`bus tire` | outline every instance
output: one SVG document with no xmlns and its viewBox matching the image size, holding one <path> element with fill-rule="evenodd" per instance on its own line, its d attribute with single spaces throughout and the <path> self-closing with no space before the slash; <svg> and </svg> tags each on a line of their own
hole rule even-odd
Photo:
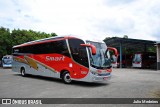
<svg viewBox="0 0 160 107">
<path fill-rule="evenodd" d="M 72 81 L 70 75 L 71 74 L 67 71 L 65 71 L 64 73 L 63 71 L 62 78 L 63 82 L 66 84 L 70 84 Z"/>
<path fill-rule="evenodd" d="M 25 69 L 26 68 L 21 68 L 21 76 L 25 77 L 26 76 Z"/>
</svg>

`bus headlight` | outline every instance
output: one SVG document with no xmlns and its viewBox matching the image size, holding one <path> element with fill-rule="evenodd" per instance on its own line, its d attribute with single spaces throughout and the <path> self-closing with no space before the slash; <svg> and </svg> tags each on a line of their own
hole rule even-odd
<svg viewBox="0 0 160 107">
<path fill-rule="evenodd" d="M 97 75 L 99 74 L 95 71 L 91 71 L 91 72 L 93 75 Z"/>
</svg>

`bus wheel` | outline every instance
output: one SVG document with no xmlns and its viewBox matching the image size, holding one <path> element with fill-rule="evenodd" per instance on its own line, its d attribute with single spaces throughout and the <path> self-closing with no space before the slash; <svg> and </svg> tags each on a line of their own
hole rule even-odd
<svg viewBox="0 0 160 107">
<path fill-rule="evenodd" d="M 25 69 L 23 68 L 21 68 L 21 76 L 25 77 L 26 76 Z"/>
<path fill-rule="evenodd" d="M 70 75 L 68 71 L 65 71 L 62 75 L 62 79 L 64 82 L 64 83 L 68 84 L 72 82 Z"/>
</svg>

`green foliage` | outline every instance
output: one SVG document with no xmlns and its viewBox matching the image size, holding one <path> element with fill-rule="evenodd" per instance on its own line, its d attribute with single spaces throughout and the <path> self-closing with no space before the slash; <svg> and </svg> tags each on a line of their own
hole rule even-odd
<svg viewBox="0 0 160 107">
<path fill-rule="evenodd" d="M 123 38 L 128 38 L 128 36 L 126 35 L 124 35 Z"/>
<path fill-rule="evenodd" d="M 11 38 L 9 29 L 8 29 L 1 27 L 0 30 L 0 54 L 6 54 L 7 54 L 10 49 L 11 45 L 12 46 L 11 42 Z M 0 55 L 0 56 L 1 56 L 2 55 Z"/>
<path fill-rule="evenodd" d="M 147 51 L 150 52 L 156 53 L 156 47 L 155 46 L 151 46 L 149 47 L 148 47 Z"/>
<path fill-rule="evenodd" d="M 12 48 L 14 45 L 18 45 L 23 43 L 35 40 L 46 38 L 56 36 L 58 36 L 54 33 L 48 34 L 44 32 L 39 32 L 31 30 L 25 30 L 15 29 L 10 32 L 10 30 L 6 28 L 2 27 L 0 29 L 0 56 L 8 54 L 11 54 Z"/>
<path fill-rule="evenodd" d="M 104 41 L 110 39 L 112 37 L 106 37 L 104 40 Z"/>
</svg>

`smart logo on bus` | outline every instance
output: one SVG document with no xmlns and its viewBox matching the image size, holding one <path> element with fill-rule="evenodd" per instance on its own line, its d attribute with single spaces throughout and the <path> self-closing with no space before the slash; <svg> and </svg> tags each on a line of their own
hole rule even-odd
<svg viewBox="0 0 160 107">
<path fill-rule="evenodd" d="M 64 61 L 65 57 L 65 56 L 60 57 L 56 57 L 46 56 L 46 61 Z"/>
</svg>

